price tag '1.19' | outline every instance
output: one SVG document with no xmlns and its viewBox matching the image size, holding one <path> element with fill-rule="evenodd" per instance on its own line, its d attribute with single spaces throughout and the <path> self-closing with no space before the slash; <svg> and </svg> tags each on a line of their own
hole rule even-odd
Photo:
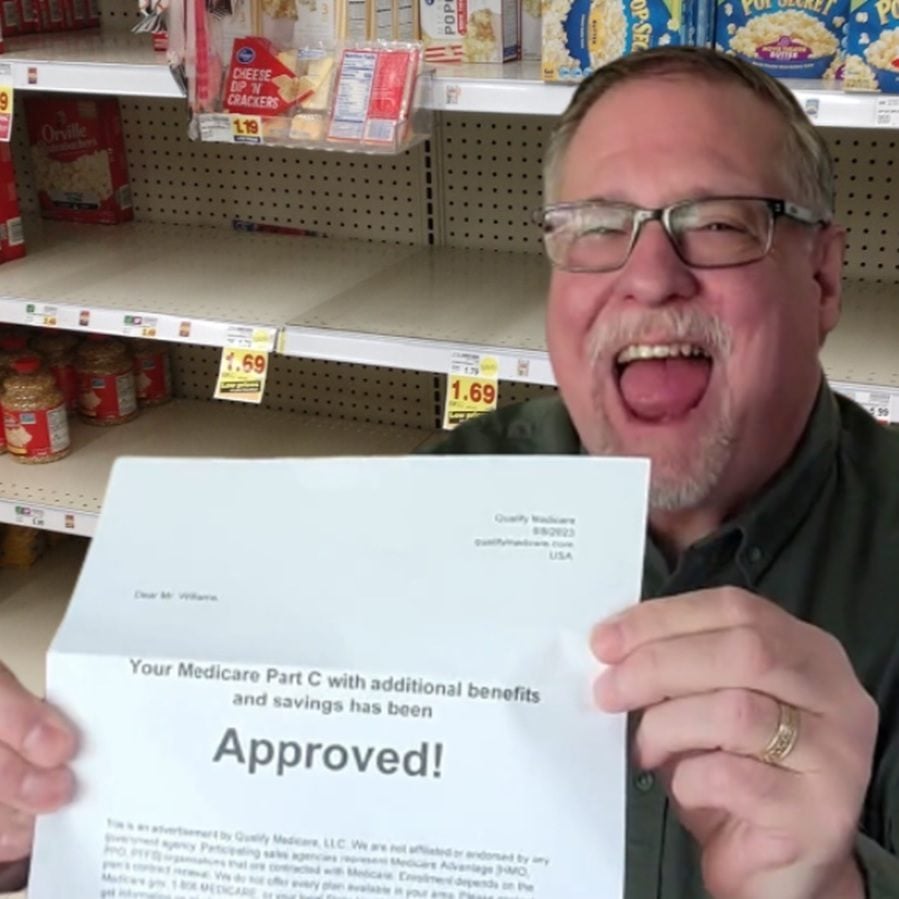
<svg viewBox="0 0 899 899">
<path fill-rule="evenodd" d="M 262 120 L 260 116 L 252 116 L 233 114 L 231 116 L 231 128 L 232 140 L 236 143 L 261 144 L 263 133 Z"/>
<path fill-rule="evenodd" d="M 447 394 L 443 425 L 444 429 L 452 429 L 469 419 L 493 410 L 497 407 L 498 393 L 498 364 L 496 358 L 475 353 L 458 352 L 452 355 L 447 383 Z"/>
<path fill-rule="evenodd" d="M 223 350 L 214 398 L 239 402 L 259 404 L 263 398 L 269 363 L 269 356 L 267 352 L 230 346 L 225 346 Z"/>
</svg>

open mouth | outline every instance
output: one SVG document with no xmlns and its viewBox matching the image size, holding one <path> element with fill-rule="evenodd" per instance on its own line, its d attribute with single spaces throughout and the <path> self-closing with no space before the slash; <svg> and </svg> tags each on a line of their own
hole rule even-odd
<svg viewBox="0 0 899 899">
<path fill-rule="evenodd" d="M 700 404 L 709 386 L 714 360 L 706 348 L 697 342 L 631 344 L 621 349 L 615 357 L 615 369 L 620 396 L 628 413 L 638 420 L 649 423 L 667 423 L 683 418 Z"/>
</svg>

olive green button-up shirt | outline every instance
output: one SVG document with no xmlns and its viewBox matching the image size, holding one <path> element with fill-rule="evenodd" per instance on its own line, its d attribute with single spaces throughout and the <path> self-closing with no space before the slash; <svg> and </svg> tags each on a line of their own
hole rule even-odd
<svg viewBox="0 0 899 899">
<path fill-rule="evenodd" d="M 804 435 L 791 460 L 747 509 L 683 553 L 672 567 L 649 537 L 644 567 L 643 600 L 726 584 L 741 587 L 772 600 L 794 615 L 827 630 L 841 641 L 862 683 L 879 704 L 880 724 L 873 771 L 856 842 L 856 854 L 864 875 L 868 899 L 899 899 L 899 536 L 899 435 L 878 424 L 863 410 L 823 386 Z M 677 819 L 653 773 L 631 768 L 627 805 L 626 899 L 705 899 L 698 847 Z M 574 454 L 582 452 L 580 440 L 562 403 L 553 396 L 510 407 L 471 422 L 453 432 L 431 452 L 481 454 Z"/>
</svg>

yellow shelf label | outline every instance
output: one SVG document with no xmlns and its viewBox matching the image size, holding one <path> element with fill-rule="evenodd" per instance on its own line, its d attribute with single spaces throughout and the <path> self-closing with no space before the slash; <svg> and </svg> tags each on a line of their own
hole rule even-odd
<svg viewBox="0 0 899 899">
<path fill-rule="evenodd" d="M 260 403 L 263 397 L 269 365 L 269 354 L 263 351 L 229 346 L 224 346 L 222 354 L 214 398 L 254 404 Z"/>
<path fill-rule="evenodd" d="M 469 419 L 492 411 L 496 408 L 498 399 L 498 363 L 495 358 L 474 353 L 454 353 L 451 359 L 447 382 L 446 399 L 443 421 L 443 429 L 452 429 Z"/>
<path fill-rule="evenodd" d="M 11 84 L 0 84 L 0 142 L 10 142 L 12 131 L 13 109 L 13 88 Z"/>
<path fill-rule="evenodd" d="M 256 116 L 232 114 L 230 118 L 231 124 L 231 133 L 233 141 L 238 143 L 261 144 L 263 133 L 262 120 L 260 116 Z"/>
</svg>

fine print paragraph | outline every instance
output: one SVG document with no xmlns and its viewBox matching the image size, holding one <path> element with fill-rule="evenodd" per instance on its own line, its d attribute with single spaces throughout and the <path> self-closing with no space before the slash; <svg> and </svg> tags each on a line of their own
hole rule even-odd
<svg viewBox="0 0 899 899">
<path fill-rule="evenodd" d="M 195 829 L 109 818 L 106 823 L 102 861 L 100 896 L 104 899 L 199 899 L 211 895 L 261 899 L 365 899 L 380 897 L 403 899 L 509 899 L 516 896 L 540 899 L 539 874 L 550 867 L 550 858 L 525 854 L 422 844 L 372 842 L 347 836 L 321 837 L 296 834 Z"/>
</svg>

